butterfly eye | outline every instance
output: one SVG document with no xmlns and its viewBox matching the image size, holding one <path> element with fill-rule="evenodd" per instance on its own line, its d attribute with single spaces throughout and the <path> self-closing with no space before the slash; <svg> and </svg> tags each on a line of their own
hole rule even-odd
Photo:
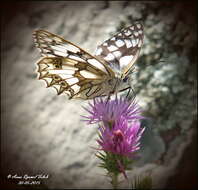
<svg viewBox="0 0 198 190">
<path fill-rule="evenodd" d="M 123 80 L 123 82 L 127 82 L 128 78 L 129 77 L 125 77 Z"/>
</svg>

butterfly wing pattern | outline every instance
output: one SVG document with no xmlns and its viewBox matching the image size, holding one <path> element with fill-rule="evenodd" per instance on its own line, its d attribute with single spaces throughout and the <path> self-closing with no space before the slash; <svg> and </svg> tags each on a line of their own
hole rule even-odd
<svg viewBox="0 0 198 190">
<path fill-rule="evenodd" d="M 104 42 L 98 47 L 94 56 L 93 56 L 74 44 L 56 35 L 44 30 L 38 30 L 33 33 L 33 37 L 36 47 L 40 50 L 42 58 L 37 62 L 39 78 L 46 82 L 47 87 L 54 87 L 56 90 L 58 95 L 65 93 L 71 98 L 77 98 L 88 99 L 104 95 L 108 95 L 115 91 L 116 84 L 131 72 L 132 67 L 138 56 L 143 42 L 143 27 L 140 23 L 136 23 L 126 28 L 108 40 Z"/>
<path fill-rule="evenodd" d="M 143 42 L 143 25 L 139 22 L 135 22 L 134 24 L 130 26 L 123 29 L 118 33 L 111 38 L 105 41 L 100 45 L 98 46 L 96 50 L 95 55 L 101 59 L 103 59 L 108 63 L 112 70 L 120 76 L 124 78 L 129 72 L 132 68 L 133 65 L 137 59 L 139 55 Z"/>
<path fill-rule="evenodd" d="M 58 95 L 64 93 L 65 93 L 71 98 L 75 97 L 79 97 L 83 99 L 87 99 L 104 94 L 105 89 L 100 85 L 110 78 L 114 77 L 114 74 L 111 69 L 96 58 L 83 50 L 77 46 L 52 33 L 42 30 L 38 30 L 33 33 L 33 37 L 36 45 L 40 51 L 43 58 L 37 62 L 38 67 L 39 79 L 43 79 L 46 83 L 48 87 L 54 87 L 56 90 Z"/>
</svg>

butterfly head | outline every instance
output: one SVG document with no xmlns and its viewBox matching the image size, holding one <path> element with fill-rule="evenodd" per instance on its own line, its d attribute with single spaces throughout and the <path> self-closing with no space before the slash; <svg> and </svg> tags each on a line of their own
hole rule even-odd
<svg viewBox="0 0 198 190">
<path fill-rule="evenodd" d="M 122 78 L 122 84 L 125 86 L 131 86 L 131 82 L 132 80 L 131 75 L 126 75 L 126 76 Z"/>
<path fill-rule="evenodd" d="M 125 76 L 122 80 L 125 84 L 126 83 L 128 82 L 129 76 Z"/>
</svg>

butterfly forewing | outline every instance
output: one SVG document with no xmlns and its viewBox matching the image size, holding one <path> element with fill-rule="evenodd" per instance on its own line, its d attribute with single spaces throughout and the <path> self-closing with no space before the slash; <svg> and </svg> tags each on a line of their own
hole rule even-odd
<svg viewBox="0 0 198 190">
<path fill-rule="evenodd" d="M 74 97 L 78 97 L 86 99 L 91 98 L 97 95 L 101 95 L 105 93 L 101 86 L 102 83 L 109 78 L 115 77 L 113 71 L 96 58 L 72 43 L 67 41 L 60 37 L 43 30 L 38 30 L 33 34 L 35 43 L 40 50 L 43 57 L 37 64 L 38 65 L 39 79 L 44 79 L 48 87 L 54 87 L 58 94 L 64 93 L 68 94 L 70 98 Z"/>
<path fill-rule="evenodd" d="M 110 69 L 99 60 L 98 59 L 79 47 L 72 43 L 56 35 L 44 30 L 38 30 L 33 33 L 33 37 L 35 42 L 36 47 L 40 50 L 42 56 L 59 57 L 66 57 L 79 61 L 90 64 L 107 73 L 108 74 L 113 75 L 113 74 Z"/>
<path fill-rule="evenodd" d="M 115 73 L 123 74 L 127 74 L 130 71 L 140 52 L 141 47 L 143 43 L 143 27 L 141 23 L 137 22 L 132 25 L 126 28 L 125 28 L 111 38 L 105 41 L 100 45 L 97 48 L 95 54 L 97 56 L 101 59 L 104 59 L 109 65 Z"/>
</svg>

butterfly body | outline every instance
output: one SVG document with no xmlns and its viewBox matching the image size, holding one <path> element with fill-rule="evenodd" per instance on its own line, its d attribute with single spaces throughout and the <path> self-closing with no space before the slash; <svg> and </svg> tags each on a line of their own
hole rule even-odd
<svg viewBox="0 0 198 190">
<path fill-rule="evenodd" d="M 75 98 L 90 99 L 99 96 L 110 95 L 131 87 L 131 79 L 130 75 L 133 70 L 133 65 L 139 54 L 141 46 L 143 42 L 143 29 L 142 24 L 136 23 L 131 26 L 124 29 L 119 33 L 104 42 L 97 48 L 94 56 L 93 56 L 72 43 L 67 41 L 56 35 L 44 30 L 35 31 L 33 34 L 36 46 L 41 52 L 42 58 L 37 62 L 39 77 L 39 79 L 43 79 L 46 83 L 48 87 L 54 87 L 56 90 L 58 95 L 63 93 L 67 94 L 71 98 Z"/>
</svg>

